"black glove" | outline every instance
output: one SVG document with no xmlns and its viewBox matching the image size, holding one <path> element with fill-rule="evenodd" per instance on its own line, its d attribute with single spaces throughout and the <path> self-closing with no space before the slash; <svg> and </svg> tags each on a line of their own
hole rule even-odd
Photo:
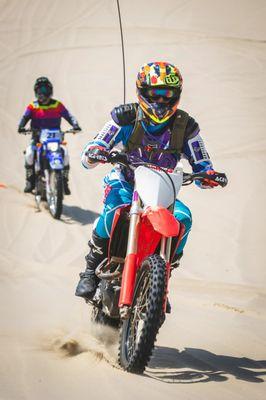
<svg viewBox="0 0 266 400">
<path fill-rule="evenodd" d="M 21 134 L 26 132 L 26 129 L 23 127 L 18 127 L 18 133 L 22 133 Z"/>
<path fill-rule="evenodd" d="M 109 162 L 112 163 L 120 163 L 126 165 L 128 165 L 129 159 L 128 160 L 128 155 L 125 153 L 120 152 L 116 151 L 113 151 L 113 152 L 109 154 Z"/>
<path fill-rule="evenodd" d="M 81 129 L 79 125 L 74 125 L 73 128 L 75 131 L 81 131 Z"/>
</svg>

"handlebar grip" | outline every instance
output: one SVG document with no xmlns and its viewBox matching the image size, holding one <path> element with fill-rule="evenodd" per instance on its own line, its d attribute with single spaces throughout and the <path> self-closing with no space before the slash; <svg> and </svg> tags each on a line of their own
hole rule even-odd
<svg viewBox="0 0 266 400">
<path fill-rule="evenodd" d="M 228 181 L 227 176 L 226 178 L 226 174 L 222 173 L 215 173 L 217 174 L 210 175 L 209 174 L 207 179 L 212 180 L 222 187 L 225 187 L 227 185 Z"/>
<path fill-rule="evenodd" d="M 219 186 L 224 187 L 227 185 L 228 181 L 228 180 L 225 173 L 218 173 L 218 172 L 211 175 L 208 174 L 204 172 L 200 173 L 196 173 L 191 175 L 191 179 L 194 181 L 197 180 L 201 181 L 205 179 L 207 179 L 216 182 Z M 188 175 L 190 174 L 185 174 Z"/>
<path fill-rule="evenodd" d="M 115 152 L 108 153 L 107 151 L 97 148 L 93 148 L 95 149 L 88 150 L 85 154 L 87 156 L 90 161 L 94 162 L 109 163 L 114 164 L 119 163 L 124 165 L 128 165 L 128 159 L 126 154 L 125 153 Z"/>
</svg>

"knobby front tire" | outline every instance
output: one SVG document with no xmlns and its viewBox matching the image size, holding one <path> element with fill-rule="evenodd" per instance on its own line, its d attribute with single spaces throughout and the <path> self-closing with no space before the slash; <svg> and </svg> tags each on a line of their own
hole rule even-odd
<svg viewBox="0 0 266 400">
<path fill-rule="evenodd" d="M 51 215 L 56 219 L 60 219 L 62 213 L 63 205 L 63 179 L 62 172 L 63 171 L 60 170 L 56 171 L 51 171 L 50 174 L 50 185 L 51 193 L 48 204 Z"/>
<path fill-rule="evenodd" d="M 133 300 L 132 309 L 130 317 L 123 321 L 120 332 L 119 353 L 119 363 L 122 368 L 129 372 L 141 374 L 144 370 L 149 361 L 156 339 L 157 334 L 162 322 L 162 312 L 164 297 L 165 297 L 166 267 L 165 261 L 158 255 L 152 255 L 145 260 L 142 264 L 137 277 Z"/>
</svg>

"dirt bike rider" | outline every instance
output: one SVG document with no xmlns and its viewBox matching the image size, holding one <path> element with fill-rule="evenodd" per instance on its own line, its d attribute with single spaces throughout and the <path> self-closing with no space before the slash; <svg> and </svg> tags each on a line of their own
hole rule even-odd
<svg viewBox="0 0 266 400">
<path fill-rule="evenodd" d="M 124 152 L 130 155 L 135 155 L 144 161 L 149 161 L 163 167 L 174 169 L 181 157 L 186 158 L 189 162 L 194 172 L 206 172 L 210 175 L 214 173 L 213 167 L 199 132 L 200 131 L 198 123 L 184 111 L 178 109 L 183 80 L 179 70 L 173 65 L 166 62 L 156 62 L 143 65 L 139 72 L 136 80 L 138 103 L 121 105 L 114 108 L 111 114 L 112 118 L 92 141 L 87 144 L 82 155 L 82 162 L 85 168 L 93 168 L 100 163 L 102 158 L 116 146 L 122 146 Z M 95 274 L 95 269 L 107 256 L 108 243 L 115 210 L 124 204 L 130 204 L 132 200 L 133 186 L 131 178 L 124 169 L 117 165 L 104 180 L 105 191 L 103 212 L 95 222 L 91 241 L 89 241 L 90 251 L 86 258 L 86 271 L 80 274 L 80 280 L 76 289 L 76 296 L 91 299 L 97 287 L 98 279 Z M 192 224 L 191 211 L 180 200 L 176 200 L 174 216 L 185 225 L 185 232 L 178 248 L 174 261 L 178 265 Z M 218 184 L 210 180 L 196 183 L 202 188 L 212 188 Z"/>
<path fill-rule="evenodd" d="M 28 105 L 20 121 L 18 129 L 18 133 L 25 133 L 25 127 L 29 120 L 31 120 L 31 129 L 37 132 L 41 129 L 60 129 L 61 121 L 62 116 L 76 131 L 82 131 L 77 121 L 69 112 L 61 102 L 52 98 L 53 92 L 53 86 L 47 77 L 39 77 L 34 84 L 34 91 L 37 100 Z M 30 193 L 34 188 L 34 150 L 32 145 L 37 136 L 33 136 L 31 144 L 27 147 L 25 155 L 26 185 L 24 189 L 24 193 Z M 64 161 L 63 179 L 64 191 L 67 196 L 71 194 L 68 184 L 69 176 L 69 156 L 66 146 L 60 145 L 63 151 Z"/>
</svg>

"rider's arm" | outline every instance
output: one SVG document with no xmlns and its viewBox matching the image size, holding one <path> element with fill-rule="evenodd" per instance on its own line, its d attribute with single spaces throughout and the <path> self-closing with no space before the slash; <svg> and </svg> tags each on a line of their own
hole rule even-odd
<svg viewBox="0 0 266 400">
<path fill-rule="evenodd" d="M 188 160 L 194 172 L 204 172 L 210 169 L 213 169 L 213 166 L 200 133 L 200 129 L 198 123 L 191 117 L 190 117 L 186 128 L 184 144 L 183 149 L 183 157 Z"/>
<path fill-rule="evenodd" d="M 95 136 L 95 138 L 86 145 L 82 153 L 82 163 L 85 168 L 89 169 L 94 167 L 100 163 L 90 161 L 86 154 L 88 152 L 93 151 L 100 151 L 109 153 L 114 147 L 122 149 L 126 142 L 129 135 L 132 130 L 132 126 L 120 126 L 112 119 L 104 125 L 103 129 Z"/>
<path fill-rule="evenodd" d="M 92 168 L 99 164 L 99 163 L 94 160 L 87 157 L 86 153 L 92 151 L 96 154 L 96 153 L 104 156 L 104 152 L 110 152 L 115 146 L 119 149 L 123 150 L 133 130 L 136 116 L 137 108 L 137 103 L 130 103 L 128 104 L 123 104 L 119 106 L 114 108 L 111 113 L 112 119 L 106 123 L 104 127 L 94 139 L 93 141 L 88 143 L 84 150 L 82 154 L 82 163 L 85 168 Z"/>
<path fill-rule="evenodd" d="M 75 117 L 71 114 L 61 102 L 59 102 L 60 109 L 60 113 L 63 118 L 75 129 L 77 130 L 81 130 L 80 126 L 79 126 L 78 122 Z"/>
<path fill-rule="evenodd" d="M 32 118 L 32 107 L 30 103 L 26 109 L 19 123 L 18 130 L 18 132 L 22 132 L 24 129 L 29 120 Z"/>
<path fill-rule="evenodd" d="M 188 160 L 192 168 L 193 172 L 206 172 L 210 174 L 214 173 L 213 165 L 211 161 L 203 140 L 200 134 L 200 130 L 198 124 L 194 119 L 190 117 L 187 127 L 185 136 L 185 140 L 183 148 L 183 157 Z M 195 181 L 196 185 L 202 188 L 209 188 L 217 185 L 211 181 L 207 181 L 204 182 Z"/>
</svg>

